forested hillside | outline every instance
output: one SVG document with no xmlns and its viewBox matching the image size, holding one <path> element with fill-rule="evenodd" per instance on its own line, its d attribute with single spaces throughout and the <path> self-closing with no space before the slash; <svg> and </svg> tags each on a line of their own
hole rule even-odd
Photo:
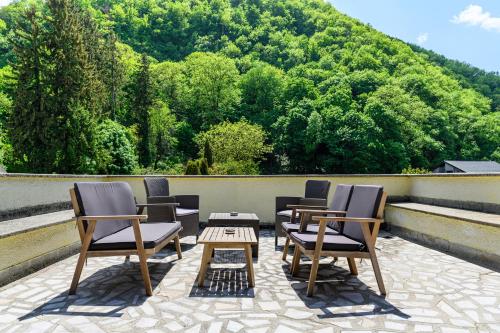
<svg viewBox="0 0 500 333">
<path fill-rule="evenodd" d="M 432 169 L 445 159 L 500 160 L 500 123 L 498 75 L 481 73 L 482 82 L 472 67 L 462 64 L 458 67 L 447 59 L 396 40 L 336 11 L 332 6 L 319 0 L 48 0 L 44 2 L 22 1 L 0 9 L 0 118 L 0 161 L 9 171 L 124 174 L 137 173 L 237 174 L 276 173 L 399 173 L 406 168 Z"/>
<path fill-rule="evenodd" d="M 462 62 L 455 60 L 451 60 L 430 50 L 424 49 L 415 45 L 411 45 L 412 49 L 423 54 L 433 63 L 439 66 L 442 66 L 445 73 L 456 78 L 464 88 L 472 88 L 481 93 L 492 100 L 492 109 L 496 111 L 500 111 L 500 76 L 498 72 L 489 72 Z"/>
</svg>

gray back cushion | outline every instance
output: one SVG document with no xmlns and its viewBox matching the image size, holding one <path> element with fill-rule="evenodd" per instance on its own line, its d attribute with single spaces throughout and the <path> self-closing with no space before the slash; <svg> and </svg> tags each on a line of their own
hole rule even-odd
<svg viewBox="0 0 500 333">
<path fill-rule="evenodd" d="M 88 216 L 109 215 L 133 215 L 137 214 L 134 196 L 131 188 L 129 184 L 124 182 L 78 182 L 74 184 L 77 199 L 82 215 Z M 93 236 L 93 242 L 130 226 L 131 226 L 131 220 L 118 220 L 114 221 L 97 222 Z"/>
<path fill-rule="evenodd" d="M 383 186 L 365 185 L 355 185 L 353 189 L 350 201 L 347 210 L 346 217 L 375 218 L 377 213 L 378 208 L 383 192 Z M 343 229 L 343 233 L 344 235 L 360 242 L 365 243 L 364 237 L 361 228 L 360 223 L 350 222 L 346 222 Z"/>
<path fill-rule="evenodd" d="M 167 179 L 163 177 L 146 177 L 148 178 L 144 178 L 144 182 L 146 191 L 146 194 L 148 197 L 153 196 L 169 196 L 169 184 Z"/>
<path fill-rule="evenodd" d="M 320 180 L 307 180 L 306 183 L 305 194 L 305 198 L 312 198 L 327 199 L 330 187 L 330 181 Z"/>
<path fill-rule="evenodd" d="M 333 201 L 330 210 L 337 211 L 346 211 L 348 207 L 353 189 L 353 185 L 348 185 L 340 184 L 336 186 L 336 189 L 333 197 Z M 338 231 L 340 231 L 343 224 L 336 222 L 328 222 L 328 226 Z"/>
</svg>

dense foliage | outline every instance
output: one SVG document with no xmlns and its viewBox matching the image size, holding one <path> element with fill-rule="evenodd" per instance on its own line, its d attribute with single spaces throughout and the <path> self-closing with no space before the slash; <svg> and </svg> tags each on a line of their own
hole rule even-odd
<svg viewBox="0 0 500 333">
<path fill-rule="evenodd" d="M 288 173 L 398 173 L 404 170 L 432 169 L 446 159 L 500 159 L 499 75 L 487 73 L 386 36 L 363 24 L 338 12 L 330 5 L 320 0 L 49 0 L 45 2 L 21 1 L 0 9 L 0 162 L 10 171 L 108 173 L 185 172 L 191 174 Z"/>
</svg>

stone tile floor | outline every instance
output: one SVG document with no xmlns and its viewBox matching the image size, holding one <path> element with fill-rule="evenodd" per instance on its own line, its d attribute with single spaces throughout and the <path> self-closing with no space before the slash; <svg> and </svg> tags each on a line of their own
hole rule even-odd
<svg viewBox="0 0 500 333">
<path fill-rule="evenodd" d="M 378 332 L 500 332 L 500 274 L 453 257 L 412 243 L 383 232 L 377 243 L 378 254 L 388 293 L 385 299 L 379 295 L 370 262 L 365 260 L 358 265 L 359 277 L 350 276 L 345 258 L 332 265 L 332 259 L 323 259 L 315 298 L 305 297 L 308 263 L 303 259 L 299 278 L 292 280 L 288 273 L 288 263 L 281 261 L 281 247 L 275 249 L 272 231 L 261 231 L 259 258 L 255 263 L 256 287 L 248 289 L 242 254 L 236 251 L 216 253 L 215 263 L 209 271 L 205 288 L 197 288 L 195 281 L 199 266 L 202 248 L 194 245 L 194 238 L 183 238 L 183 259 L 178 261 L 172 249 L 167 249 L 150 260 L 149 265 L 154 287 L 154 296 L 146 299 L 137 260 L 133 258 L 131 264 L 118 257 L 88 259 L 76 297 L 68 296 L 67 292 L 77 257 L 69 258 L 0 289 L 0 332 L 146 332 L 251 332 L 316 332 L 320 333 L 349 331 Z"/>
</svg>

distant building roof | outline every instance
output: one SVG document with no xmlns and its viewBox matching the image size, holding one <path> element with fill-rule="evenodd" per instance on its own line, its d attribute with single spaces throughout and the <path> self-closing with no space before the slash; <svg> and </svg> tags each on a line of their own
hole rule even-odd
<svg viewBox="0 0 500 333">
<path fill-rule="evenodd" d="M 445 160 L 444 162 L 452 166 L 465 172 L 500 172 L 500 164 L 494 161 L 453 161 Z"/>
</svg>

